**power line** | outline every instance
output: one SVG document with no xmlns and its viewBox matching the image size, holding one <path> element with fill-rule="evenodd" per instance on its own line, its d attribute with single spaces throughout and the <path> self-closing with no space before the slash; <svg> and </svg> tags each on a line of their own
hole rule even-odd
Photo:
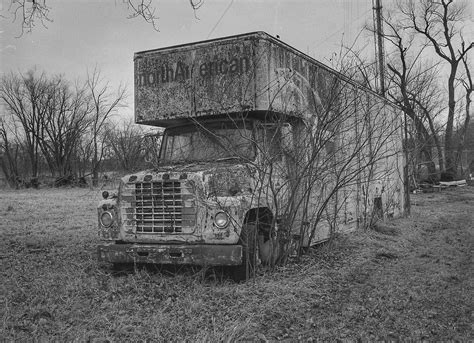
<svg viewBox="0 0 474 343">
<path fill-rule="evenodd" d="M 209 38 L 221 21 L 225 15 L 232 5 L 234 1 L 235 0 L 231 0 L 229 4 L 219 19 L 210 32 L 207 37 L 207 39 Z"/>
<path fill-rule="evenodd" d="M 326 37 L 322 40 L 318 41 L 314 46 L 316 48 L 326 41 L 331 38 L 335 35 L 342 31 L 345 31 L 345 27 L 342 27 L 342 28 L 334 32 L 330 35 Z M 353 24 L 354 23 L 359 19 L 366 15 L 369 12 L 373 10 L 371 9 L 369 9 L 367 10 L 355 19 L 353 20 Z"/>
</svg>

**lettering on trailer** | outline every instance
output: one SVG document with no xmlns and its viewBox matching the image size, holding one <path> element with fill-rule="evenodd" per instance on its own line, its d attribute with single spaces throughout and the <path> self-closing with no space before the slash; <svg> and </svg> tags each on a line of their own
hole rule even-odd
<svg viewBox="0 0 474 343">
<path fill-rule="evenodd" d="M 136 86 L 155 86 L 166 83 L 174 82 L 178 82 L 190 79 L 192 72 L 189 66 L 181 62 L 178 62 L 173 66 L 166 64 L 152 70 L 139 73 L 136 79 Z M 249 59 L 246 57 L 235 57 L 229 60 L 224 59 L 206 62 L 202 63 L 197 69 L 197 74 L 201 77 L 206 78 L 220 75 L 235 74 L 241 74 L 247 72 L 249 69 Z"/>
</svg>

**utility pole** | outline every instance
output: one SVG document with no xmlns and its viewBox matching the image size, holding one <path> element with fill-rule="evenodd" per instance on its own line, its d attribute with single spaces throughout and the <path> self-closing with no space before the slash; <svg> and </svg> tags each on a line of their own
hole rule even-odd
<svg viewBox="0 0 474 343">
<path fill-rule="evenodd" d="M 384 47 L 383 40 L 383 33 L 382 10 L 382 0 L 372 0 L 373 8 L 374 25 L 375 41 L 377 60 L 379 91 L 382 96 L 385 96 L 385 81 L 384 83 L 385 75 Z"/>
</svg>

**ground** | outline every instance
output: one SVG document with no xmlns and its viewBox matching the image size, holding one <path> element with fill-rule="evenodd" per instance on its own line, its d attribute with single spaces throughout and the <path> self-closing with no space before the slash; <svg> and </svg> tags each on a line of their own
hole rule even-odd
<svg viewBox="0 0 474 343">
<path fill-rule="evenodd" d="M 241 284 L 232 283 L 220 270 L 185 269 L 176 271 L 159 271 L 142 268 L 123 273 L 114 273 L 109 266 L 97 263 L 95 249 L 98 240 L 96 232 L 96 206 L 101 192 L 81 189 L 10 191 L 2 190 L 0 194 L 0 251 L 1 267 L 0 339 L 20 341 L 87 341 L 96 342 L 119 341 L 222 341 L 249 340 L 253 341 L 362 339 L 371 340 L 472 340 L 474 336 L 473 318 L 474 270 L 472 262 L 474 237 L 474 187 L 464 187 L 435 193 L 412 195 L 412 213 L 410 217 L 378 223 L 374 229 L 338 237 L 332 242 L 314 249 L 300 261 L 295 261 L 274 271 L 264 271 L 252 281 Z"/>
</svg>

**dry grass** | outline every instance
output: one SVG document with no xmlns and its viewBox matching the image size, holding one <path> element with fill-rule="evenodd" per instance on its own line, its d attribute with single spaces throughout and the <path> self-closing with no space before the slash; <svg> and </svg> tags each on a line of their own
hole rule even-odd
<svg viewBox="0 0 474 343">
<path fill-rule="evenodd" d="M 474 188 L 470 187 L 436 194 L 424 194 L 413 196 L 413 216 L 388 223 L 379 223 L 375 231 L 361 232 L 342 237 L 313 251 L 299 262 L 291 264 L 274 272 L 268 272 L 245 284 L 233 284 L 218 270 L 200 271 L 188 267 L 171 274 L 169 270 L 157 271 L 143 268 L 116 275 L 106 266 L 98 265 L 95 254 L 96 236 L 96 205 L 101 193 L 79 189 L 22 191 L 5 191 L 0 194 L 1 313 L 0 338 L 7 340 L 30 341 L 167 341 L 302 340 L 370 339 L 464 340 L 473 339 L 472 314 L 473 274 L 472 259 L 474 211 Z"/>
</svg>

